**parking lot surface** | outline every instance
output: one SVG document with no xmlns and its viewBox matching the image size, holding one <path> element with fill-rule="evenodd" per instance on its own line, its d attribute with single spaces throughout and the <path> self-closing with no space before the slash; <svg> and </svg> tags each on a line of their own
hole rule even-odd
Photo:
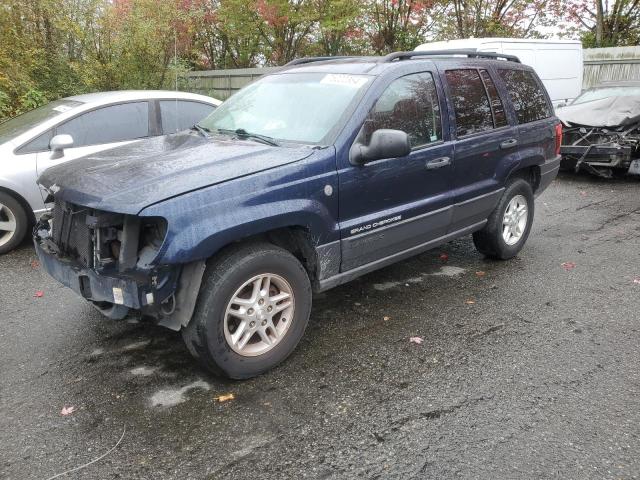
<svg viewBox="0 0 640 480">
<path fill-rule="evenodd" d="M 486 261 L 474 249 L 470 236 L 316 296 L 308 330 L 296 352 L 279 369 L 245 382 L 221 381 L 195 366 L 177 333 L 130 319 L 120 322 L 106 320 L 72 292 L 61 287 L 40 269 L 28 244 L 0 259 L 0 479 L 46 478 L 100 458 L 121 440 L 103 459 L 61 478 L 263 479 L 302 478 L 576 478 L 639 478 L 640 464 L 640 182 L 632 179 L 601 180 L 565 173 L 537 200 L 535 223 L 527 244 L 519 257 L 507 262 Z"/>
</svg>

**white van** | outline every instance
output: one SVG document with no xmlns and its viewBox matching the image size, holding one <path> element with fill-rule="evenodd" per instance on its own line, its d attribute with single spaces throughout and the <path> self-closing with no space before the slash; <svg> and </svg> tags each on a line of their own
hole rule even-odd
<svg viewBox="0 0 640 480">
<path fill-rule="evenodd" d="M 581 42 L 577 40 L 544 40 L 501 38 L 470 38 L 466 39 L 425 43 L 419 46 L 415 50 L 446 50 L 471 49 L 480 52 L 494 52 L 514 55 L 518 57 L 522 63 L 533 67 L 549 93 L 554 106 L 568 103 L 580 94 L 582 89 L 583 71 L 583 55 Z"/>
</svg>

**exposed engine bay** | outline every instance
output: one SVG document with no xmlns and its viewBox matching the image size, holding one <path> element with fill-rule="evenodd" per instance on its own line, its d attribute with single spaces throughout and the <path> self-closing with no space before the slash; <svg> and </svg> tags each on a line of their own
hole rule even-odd
<svg viewBox="0 0 640 480">
<path fill-rule="evenodd" d="M 634 175 L 640 175 L 640 97 L 610 97 L 560 108 L 555 112 L 563 123 L 563 142 L 561 147 L 562 167 L 566 169 L 585 170 L 601 177 L 608 178 L 612 176 L 615 168 Z"/>
<path fill-rule="evenodd" d="M 35 227 L 36 250 L 43 265 L 53 276 L 88 300 L 105 315 L 114 319 L 124 318 L 131 308 L 142 311 L 143 316 L 155 319 L 157 323 L 176 329 L 191 316 L 195 299 L 192 288 L 183 288 L 187 282 L 187 287 L 198 286 L 205 262 L 180 266 L 153 264 L 166 234 L 166 224 L 165 219 L 106 212 L 79 206 L 56 199 L 51 213 L 43 215 Z"/>
</svg>

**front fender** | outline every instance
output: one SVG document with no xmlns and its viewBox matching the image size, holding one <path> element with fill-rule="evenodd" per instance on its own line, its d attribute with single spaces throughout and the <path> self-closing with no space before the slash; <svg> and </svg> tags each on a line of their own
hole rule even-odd
<svg viewBox="0 0 640 480">
<path fill-rule="evenodd" d="M 168 232 L 154 264 L 179 264 L 209 258 L 223 247 L 235 241 L 284 227 L 302 227 L 309 231 L 315 243 L 319 246 L 339 239 L 338 218 L 337 175 L 334 156 L 318 162 L 308 163 L 302 168 L 293 166 L 244 178 L 172 198 L 143 210 L 140 214 L 144 216 L 160 216 L 167 220 Z"/>
<path fill-rule="evenodd" d="M 228 211 L 213 217 L 200 218 L 187 228 L 169 231 L 165 242 L 166 246 L 160 254 L 157 264 L 185 263 L 210 257 L 225 246 L 233 242 L 281 228 L 290 227 L 302 227 L 308 230 L 318 244 L 327 242 L 326 235 L 327 228 L 331 228 L 330 216 L 325 206 L 309 199 L 301 199 L 266 204 L 250 207 L 244 207 L 240 212 Z"/>
</svg>

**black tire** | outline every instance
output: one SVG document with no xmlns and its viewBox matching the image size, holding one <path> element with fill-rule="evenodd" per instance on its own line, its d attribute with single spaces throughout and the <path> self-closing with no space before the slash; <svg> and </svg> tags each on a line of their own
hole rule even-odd
<svg viewBox="0 0 640 480">
<path fill-rule="evenodd" d="M 525 244 L 530 232 L 534 216 L 534 198 L 531 185 L 523 179 L 519 178 L 513 178 L 507 185 L 500 200 L 494 210 L 489 217 L 487 223 L 483 229 L 474 233 L 473 238 L 476 249 L 481 253 L 487 257 L 496 259 L 505 260 L 512 258 L 518 254 Z M 503 236 L 503 220 L 505 213 L 510 201 L 517 195 L 521 195 L 526 199 L 527 207 L 527 220 L 525 228 L 518 241 L 512 245 L 507 244 Z"/>
<path fill-rule="evenodd" d="M 294 351 L 306 328 L 311 310 L 312 294 L 309 278 L 302 264 L 289 252 L 271 244 L 261 242 L 232 247 L 214 258 L 206 269 L 193 316 L 188 326 L 182 329 L 183 338 L 189 351 L 212 373 L 234 379 L 246 379 L 262 374 L 285 360 Z M 234 351 L 225 338 L 224 328 L 226 308 L 232 297 L 243 284 L 255 276 L 267 273 L 275 274 L 285 279 L 291 287 L 295 304 L 290 325 L 279 341 L 270 351 L 254 356 L 245 356 Z"/>
<path fill-rule="evenodd" d="M 0 222 L 9 221 L 10 219 L 9 215 L 12 215 L 15 220 L 15 229 L 11 236 L 3 231 L 0 231 L 0 255 L 7 253 L 19 245 L 23 240 L 27 232 L 29 223 L 29 217 L 19 201 L 9 194 L 4 192 L 0 192 L 0 205 L 4 206 L 0 210 Z M 9 211 L 8 213 L 5 209 Z"/>
</svg>

